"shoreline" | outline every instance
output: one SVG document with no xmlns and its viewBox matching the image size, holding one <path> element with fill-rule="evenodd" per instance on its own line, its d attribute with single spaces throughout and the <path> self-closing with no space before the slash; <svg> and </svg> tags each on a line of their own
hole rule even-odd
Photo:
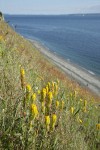
<svg viewBox="0 0 100 150">
<path fill-rule="evenodd" d="M 33 46 L 36 48 L 43 54 L 51 61 L 62 70 L 70 77 L 68 78 L 71 78 L 75 80 L 82 86 L 82 85 L 86 87 L 85 88 L 89 89 L 89 90 L 95 94 L 100 97 L 100 78 L 96 76 L 84 68 L 82 68 L 82 67 L 72 63 L 72 62 L 69 61 L 64 59 L 56 54 L 56 53 L 51 52 L 50 50 L 41 43 L 37 41 L 31 39 L 27 39 L 33 44 Z"/>
</svg>

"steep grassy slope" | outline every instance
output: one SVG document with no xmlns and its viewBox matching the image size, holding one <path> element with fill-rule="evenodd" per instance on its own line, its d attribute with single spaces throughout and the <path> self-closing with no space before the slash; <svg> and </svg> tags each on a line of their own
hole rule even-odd
<svg viewBox="0 0 100 150">
<path fill-rule="evenodd" d="M 79 86 L 78 84 L 66 77 L 64 73 L 50 62 L 28 41 L 14 32 L 5 22 L 1 21 L 0 24 L 0 113 L 0 148 L 9 150 L 18 149 L 29 149 L 45 149 L 52 150 L 71 149 L 78 150 L 99 149 L 100 144 L 99 135 L 100 124 L 99 123 L 100 119 L 99 112 L 99 105 L 98 107 L 99 98 L 95 96 L 85 89 Z"/>
</svg>

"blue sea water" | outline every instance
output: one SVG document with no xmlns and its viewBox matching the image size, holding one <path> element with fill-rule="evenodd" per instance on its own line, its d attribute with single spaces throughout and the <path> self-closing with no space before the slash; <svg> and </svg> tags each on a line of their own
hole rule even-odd
<svg viewBox="0 0 100 150">
<path fill-rule="evenodd" d="M 5 15 L 5 20 L 10 22 L 9 23 L 15 30 L 16 31 L 25 37 L 31 39 L 36 40 L 40 42 L 50 49 L 50 51 L 54 52 L 60 56 L 64 59 L 69 60 L 75 64 L 79 65 L 92 73 L 97 74 L 95 75 L 100 76 L 100 14 L 91 14 L 83 15 L 79 14 L 81 15 L 59 15 L 55 16 L 41 15 Z"/>
</svg>

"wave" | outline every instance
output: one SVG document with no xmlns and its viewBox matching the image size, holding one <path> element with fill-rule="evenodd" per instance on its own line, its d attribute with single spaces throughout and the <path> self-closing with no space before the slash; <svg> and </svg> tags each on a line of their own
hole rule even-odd
<svg viewBox="0 0 100 150">
<path fill-rule="evenodd" d="M 89 70 L 87 70 L 90 74 L 95 75 L 95 73 Z"/>
</svg>

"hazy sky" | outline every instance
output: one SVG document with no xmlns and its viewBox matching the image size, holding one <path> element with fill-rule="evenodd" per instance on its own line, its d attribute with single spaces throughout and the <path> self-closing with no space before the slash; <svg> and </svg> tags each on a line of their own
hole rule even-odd
<svg viewBox="0 0 100 150">
<path fill-rule="evenodd" d="M 16 14 L 62 14 L 79 13 L 97 13 L 99 12 L 100 14 L 100 0 L 0 0 L 0 9 L 3 13 Z"/>
</svg>

